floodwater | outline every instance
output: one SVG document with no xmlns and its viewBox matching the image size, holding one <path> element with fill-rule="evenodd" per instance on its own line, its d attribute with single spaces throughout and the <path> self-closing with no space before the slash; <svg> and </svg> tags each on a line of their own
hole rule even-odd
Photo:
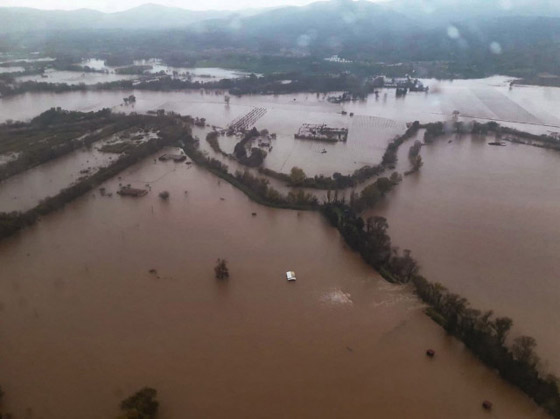
<svg viewBox="0 0 560 419">
<path fill-rule="evenodd" d="M 328 103 L 326 95 L 304 94 L 289 95 L 232 97 L 229 105 L 225 105 L 224 92 L 214 91 L 166 92 L 134 91 L 74 92 L 61 94 L 39 93 L 21 95 L 0 99 L 0 122 L 8 119 L 26 120 L 52 107 L 60 106 L 66 109 L 89 111 L 107 107 L 124 112 L 163 109 L 183 114 L 206 118 L 209 124 L 223 127 L 257 107 L 267 111 L 255 124 L 258 129 L 267 129 L 278 136 L 264 166 L 286 173 L 294 166 L 303 167 L 308 175 L 329 175 L 337 171 L 346 175 L 366 164 L 375 164 L 379 162 L 388 141 L 405 131 L 405 123 L 417 120 L 424 122 L 446 120 L 457 110 L 464 120 L 477 119 L 482 121 L 495 120 L 505 125 L 540 134 L 560 131 L 560 120 L 552 110 L 560 108 L 560 88 L 514 86 L 510 91 L 508 77 L 495 77 L 481 80 L 458 80 L 451 82 L 425 81 L 431 88 L 430 93 L 409 93 L 405 98 L 395 98 L 395 90 L 382 90 L 378 98 L 372 95 L 366 100 L 339 105 Z M 323 123 L 349 129 L 348 143 L 327 144 L 294 139 L 294 135 L 303 123 Z M 122 98 L 133 93 L 137 99 L 135 105 L 123 106 Z M 340 114 L 344 109 L 349 115 Z"/>
<path fill-rule="evenodd" d="M 437 281 L 470 300 L 475 308 L 494 310 L 496 314 L 511 317 L 514 321 L 514 335 L 524 334 L 535 337 L 538 343 L 537 351 L 553 373 L 560 373 L 559 333 L 560 311 L 558 304 L 560 297 L 560 186 L 560 153 L 528 146 L 508 143 L 506 147 L 494 147 L 486 145 L 491 139 L 471 136 L 453 137 L 438 139 L 434 144 L 423 147 L 421 153 L 424 163 L 419 173 L 406 177 L 375 213 L 387 217 L 394 245 L 412 250 L 421 265 L 423 274 L 432 281 Z M 410 143 L 405 143 L 400 157 L 405 160 Z"/>
<path fill-rule="evenodd" d="M 146 384 L 159 389 L 163 419 L 185 416 L 204 417 L 487 417 L 480 409 L 481 399 L 492 399 L 496 406 L 490 417 L 511 418 L 541 417 L 535 407 L 473 358 L 426 317 L 408 289 L 389 286 L 344 247 L 336 231 L 325 225 L 317 214 L 262 209 L 228 185 L 195 168 L 147 160 L 105 186 L 114 193 L 119 182 L 152 186 L 149 194 L 139 201 L 90 195 L 47 217 L 37 226 L 0 245 L 0 300 L 1 332 L 7 344 L 0 346 L 1 379 L 8 407 L 20 417 L 29 408 L 36 417 L 114 417 L 119 400 Z M 526 146 L 488 147 L 488 139 L 443 139 L 421 150 L 425 164 L 420 173 L 406 177 L 377 212 L 388 217 L 394 245 L 412 249 L 426 276 L 467 297 L 475 307 L 512 317 L 515 322 L 514 333 L 535 336 L 539 353 L 553 372 L 560 372 L 558 349 L 559 245 L 559 153 Z M 560 88 L 515 87 L 510 91 L 505 78 L 448 82 L 429 81 L 431 94 L 414 93 L 398 100 L 390 90 L 366 101 L 337 105 L 313 94 L 235 97 L 226 106 L 223 92 L 164 92 L 130 91 L 25 94 L 0 100 L 1 119 L 26 120 L 53 106 L 85 111 L 108 107 L 124 112 L 164 109 L 207 119 L 209 124 L 223 127 L 257 107 L 267 109 L 255 127 L 278 134 L 264 165 L 287 174 L 293 165 L 302 167 L 308 175 L 351 172 L 365 164 L 378 163 L 388 141 L 403 132 L 406 122 L 443 120 L 458 110 L 463 119 L 491 120 L 536 133 L 558 132 L 560 124 L 551 110 L 560 107 Z M 304 123 L 322 122 L 349 128 L 348 143 L 326 144 L 295 140 L 292 135 Z M 223 285 L 212 278 L 212 267 L 217 257 L 228 257 L 233 278 Z M 398 171 L 407 170 L 408 141 L 399 152 Z M 293 268 L 299 278 L 296 284 L 286 284 L 283 274 Z M 428 363 L 423 352 L 430 346 L 438 351 L 436 362 Z M 222 149 L 231 151 L 237 139 L 221 136 Z M 138 100 L 133 106 L 122 106 L 122 98 L 134 92 Z M 157 195 L 162 189 L 172 192 L 170 202 L 161 202 Z M 205 149 L 207 128 L 195 131 Z M 341 115 L 343 109 L 356 115 Z"/>
<path fill-rule="evenodd" d="M 87 58 L 89 59 L 85 59 L 79 64 L 83 67 L 87 67 L 86 66 L 96 70 L 111 70 L 111 67 L 106 66 L 105 61 L 106 60 L 91 58 Z"/>
<path fill-rule="evenodd" d="M 67 187 L 84 175 L 81 171 L 91 169 L 90 174 L 94 173 L 99 168 L 108 165 L 111 161 L 116 159 L 115 155 L 100 152 L 92 148 L 91 150 L 83 149 L 76 150 L 61 157 L 40 165 L 0 182 L 0 212 L 25 211 L 37 205 L 41 200 L 55 195 L 62 189 Z"/>
<path fill-rule="evenodd" d="M 424 84 L 430 87 L 430 93 L 411 93 L 401 98 L 396 98 L 394 90 L 381 90 L 378 99 L 373 95 L 369 97 L 367 103 L 353 103 L 345 105 L 346 110 L 360 114 L 367 113 L 391 119 L 410 121 L 417 120 L 424 122 L 440 121 L 449 118 L 455 111 L 459 111 L 464 120 L 494 121 L 526 131 L 539 133 L 560 132 L 560 118 L 555 110 L 560 108 L 560 88 L 531 86 L 514 86 L 510 91 L 509 82 L 513 79 L 501 76 L 496 76 L 491 78 L 476 80 L 461 80 L 449 81 L 423 80 Z M 362 109 L 365 105 L 366 111 Z"/>
<path fill-rule="evenodd" d="M 101 83 L 111 82 L 123 80 L 132 80 L 138 78 L 138 76 L 109 73 L 86 72 L 82 73 L 73 71 L 62 71 L 49 69 L 44 72 L 45 77 L 39 74 L 35 75 L 20 76 L 15 79 L 19 82 L 32 81 L 50 83 L 61 83 L 71 85 L 83 84 L 90 85 Z"/>
<path fill-rule="evenodd" d="M 90 148 L 82 148 L 40 165 L 0 182 L 0 212 L 23 211 L 29 210 L 46 198 L 51 197 L 59 193 L 61 189 L 67 188 L 81 177 L 91 175 L 101 168 L 107 166 L 118 159 L 119 154 L 102 152 L 98 149 L 108 143 L 119 142 L 117 134 L 95 142 Z M 155 133 L 149 133 L 141 140 L 144 142 L 156 137 Z M 138 135 L 135 131 L 131 136 Z"/>
<path fill-rule="evenodd" d="M 405 122 L 365 115 L 341 115 L 341 106 L 328 103 L 325 96 L 318 97 L 313 94 L 302 94 L 285 96 L 253 96 L 231 99 L 230 105 L 226 105 L 223 94 L 218 92 L 160 92 L 134 91 L 136 101 L 135 105 L 123 106 L 123 98 L 132 92 L 115 91 L 110 92 L 85 92 L 65 94 L 42 95 L 28 94 L 0 100 L 0 109 L 7 111 L 0 117 L 17 120 L 27 119 L 53 106 L 61 106 L 67 109 L 90 111 L 106 107 L 123 112 L 145 112 L 158 109 L 164 109 L 182 114 L 206 118 L 208 124 L 223 128 L 236 119 L 256 108 L 266 109 L 266 113 L 256 123 L 256 127 L 277 134 L 277 139 L 273 141 L 273 149 L 265 161 L 265 166 L 288 174 L 293 166 L 303 167 L 310 176 L 319 174 L 330 175 L 334 172 L 348 174 L 367 164 L 372 165 L 380 161 L 388 141 L 406 130 Z M 295 139 L 294 135 L 304 123 L 326 123 L 332 126 L 350 129 L 347 143 L 328 144 Z M 232 137 L 223 138 L 224 150 L 233 149 L 236 139 Z M 35 108 L 35 112 L 31 114 L 29 107 Z"/>
<path fill-rule="evenodd" d="M 5 56 L 1 56 L 3 60 L 0 63 L 13 62 L 19 62 L 17 61 L 30 63 L 37 62 L 46 62 L 55 61 L 55 58 L 48 57 L 34 58 L 19 58 L 12 56 L 7 55 Z"/>
<path fill-rule="evenodd" d="M 106 72 L 91 72 L 65 71 L 51 69 L 47 69 L 44 73 L 45 77 L 39 74 L 33 75 L 20 76 L 16 78 L 18 82 L 30 81 L 52 83 L 63 83 L 71 85 L 82 84 L 90 85 L 125 80 L 134 80 L 139 78 L 139 75 L 135 75 L 119 74 L 114 71 L 119 67 L 112 67 L 106 66 L 105 61 L 97 59 L 87 59 L 78 64 L 83 67 L 87 66 L 99 71 L 103 70 Z M 177 71 L 181 76 L 186 75 L 190 76 L 192 81 L 208 82 L 224 79 L 233 79 L 248 76 L 249 73 L 219 68 L 197 68 L 175 67 L 168 66 L 158 61 L 156 62 L 149 60 L 139 60 L 134 62 L 135 65 L 151 65 L 152 69 L 147 72 L 153 74 L 163 72 L 170 75 Z M 5 72 L 9 72 L 24 71 L 23 67 L 0 67 L 0 73 Z"/>
<path fill-rule="evenodd" d="M 157 59 L 150 59 L 146 60 L 135 60 L 133 65 L 149 65 L 153 67 L 148 72 L 153 74 L 162 72 L 171 75 L 175 72 L 179 73 L 180 76 L 186 75 L 190 76 L 192 81 L 198 81 L 205 82 L 216 81 L 224 79 L 234 79 L 248 76 L 251 74 L 246 72 L 235 70 L 211 67 L 191 68 L 193 67 L 177 67 L 169 66 Z"/>
<path fill-rule="evenodd" d="M 4 67 L 0 66 L 0 74 L 5 73 L 9 73 L 22 72 L 26 69 L 24 67 L 16 66 Z"/>
<path fill-rule="evenodd" d="M 545 418 L 542 412 L 530 401 L 473 358 L 471 354 L 422 313 L 422 307 L 407 288 L 387 284 L 344 245 L 337 232 L 316 213 L 272 210 L 253 204 L 242 193 L 204 171 L 182 164 L 153 162 L 150 157 L 104 185 L 110 193 L 116 191 L 119 181 L 139 186 L 150 185 L 149 195 L 138 200 L 89 194 L 44 219 L 36 226 L 0 244 L 0 294 L 2 387 L 5 392 L 4 408 L 16 417 L 71 419 L 115 418 L 120 400 L 145 385 L 156 387 L 161 405 L 161 419 L 186 417 L 209 418 L 314 418 Z M 222 283 L 213 278 L 213 264 L 218 257 L 228 258 L 231 277 Z M 495 402 L 492 413 L 483 411 L 480 404 L 485 398 Z M 287 283 L 284 274 L 293 269 L 298 277 L 296 283 Z M 168 201 L 161 201 L 157 194 L 165 189 L 172 195 Z M 436 349 L 435 360 L 425 357 L 426 348 Z"/>
</svg>

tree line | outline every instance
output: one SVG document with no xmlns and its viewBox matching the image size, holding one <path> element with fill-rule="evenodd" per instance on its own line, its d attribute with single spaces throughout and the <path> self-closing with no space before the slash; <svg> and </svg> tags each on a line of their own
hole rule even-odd
<svg viewBox="0 0 560 419">
<path fill-rule="evenodd" d="M 118 114 L 114 114 L 108 109 L 86 113 L 65 111 L 53 108 L 32 119 L 29 123 L 9 122 L 0 125 L 0 150 L 4 153 L 14 153 L 18 157 L 7 162 L 0 167 L 0 181 L 83 147 L 89 147 L 97 141 L 127 128 L 134 123 L 134 119 Z"/>
<path fill-rule="evenodd" d="M 252 129 L 245 133 L 242 139 L 235 145 L 233 154 L 238 162 L 249 167 L 260 167 L 267 155 L 265 151 L 257 147 L 250 147 L 251 143 L 260 136 L 259 132 L 254 126 Z M 248 155 L 247 148 L 250 148 L 250 152 Z"/>
<path fill-rule="evenodd" d="M 410 250 L 399 251 L 391 245 L 387 220 L 382 217 L 371 217 L 364 221 L 350 206 L 340 201 L 323 204 L 321 211 L 333 226 L 337 228 L 349 246 L 360 254 L 365 261 L 373 267 L 387 280 L 393 283 L 404 284 L 411 283 L 414 287 L 417 295 L 429 305 L 428 314 L 451 334 L 461 340 L 478 357 L 489 366 L 498 370 L 501 376 L 522 390 L 555 417 L 560 417 L 560 394 L 558 377 L 542 372 L 539 358 L 535 352 L 536 342 L 534 338 L 526 336 L 520 336 L 513 339 L 511 345 L 507 344 L 508 334 L 513 324 L 511 319 L 504 317 L 493 317 L 493 311 L 482 312 L 472 307 L 466 299 L 451 292 L 439 283 L 433 283 L 421 276 L 418 263 L 412 256 Z"/>
<path fill-rule="evenodd" d="M 373 92 L 373 85 L 368 82 L 366 78 L 342 73 L 336 75 L 324 74 L 305 75 L 299 73 L 275 74 L 263 76 L 257 76 L 252 74 L 248 77 L 201 82 L 184 78 L 161 75 L 140 76 L 138 80 L 123 80 L 111 82 L 104 82 L 88 85 L 84 83 L 77 84 L 53 83 L 38 81 L 31 81 L 19 82 L 12 77 L 0 77 L 0 95 L 9 96 L 30 92 L 46 92 L 61 93 L 75 91 L 128 90 L 172 91 L 179 90 L 193 90 L 206 89 L 228 91 L 233 95 L 239 96 L 253 94 L 286 94 L 303 92 L 324 93 L 335 91 L 347 91 L 356 99 L 365 99 L 369 93 Z M 134 72 L 139 71 L 136 66 L 128 71 Z M 290 78 L 290 83 L 283 83 L 286 78 Z"/>
<path fill-rule="evenodd" d="M 119 157 L 115 162 L 108 166 L 100 169 L 95 173 L 80 180 L 68 187 L 63 189 L 56 195 L 45 199 L 32 209 L 24 212 L 0 212 L 0 240 L 14 234 L 20 230 L 36 223 L 39 218 L 63 207 L 68 203 L 81 196 L 113 177 L 128 167 L 153 154 L 165 146 L 176 144 L 186 135 L 190 135 L 189 118 L 173 116 L 155 117 L 140 115 L 130 115 L 131 122 L 145 129 L 150 127 L 159 132 L 159 137 L 139 145 L 133 150 Z"/>
<path fill-rule="evenodd" d="M 526 144 L 551 149 L 560 150 L 560 138 L 552 135 L 543 134 L 539 135 L 523 131 L 513 128 L 503 126 L 494 121 L 483 123 L 475 121 L 464 122 L 460 121 L 450 121 L 448 122 L 438 122 L 419 125 L 419 128 L 425 128 L 424 139 L 425 144 L 430 144 L 436 139 L 442 136 L 452 134 L 494 135 L 499 138 L 516 143 Z M 503 136 L 510 136 L 505 138 Z"/>
<path fill-rule="evenodd" d="M 248 170 L 242 171 L 237 171 L 233 174 L 229 173 L 229 167 L 217 159 L 209 157 L 199 150 L 198 143 L 192 136 L 188 136 L 180 144 L 186 155 L 190 157 L 195 163 L 205 168 L 217 176 L 233 185 L 243 192 L 254 201 L 263 205 L 277 208 L 303 210 L 317 209 L 319 205 L 317 198 L 301 190 L 297 191 L 291 191 L 288 195 L 284 195 L 270 186 L 268 179 L 252 175 Z"/>
</svg>

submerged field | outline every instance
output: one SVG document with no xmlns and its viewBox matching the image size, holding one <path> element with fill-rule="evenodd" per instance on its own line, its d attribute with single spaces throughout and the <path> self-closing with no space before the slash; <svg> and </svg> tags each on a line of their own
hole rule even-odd
<svg viewBox="0 0 560 419">
<path fill-rule="evenodd" d="M 560 297 L 560 286 L 557 281 L 560 274 L 559 245 L 560 189 L 556 180 L 560 174 L 560 153 L 519 144 L 509 144 L 505 147 L 488 146 L 489 138 L 466 135 L 462 137 L 446 136 L 421 149 L 424 164 L 419 173 L 407 177 L 387 198 L 383 205 L 369 212 L 387 217 L 390 227 L 390 233 L 395 245 L 413 250 L 420 262 L 424 275 L 434 281 L 440 282 L 467 298 L 478 308 L 489 309 L 514 319 L 514 329 L 519 333 L 534 336 L 538 343 L 538 352 L 552 371 L 560 371 L 556 325 L 560 320 L 557 302 Z"/>
<path fill-rule="evenodd" d="M 37 417 L 84 418 L 113 417 L 120 399 L 144 385 L 157 387 L 162 405 L 161 418 L 174 418 L 187 414 L 198 417 L 305 417 L 319 414 L 323 417 L 370 417 L 372 412 L 387 417 L 454 417 L 459 411 L 475 418 L 485 413 L 480 408 L 481 399 L 493 399 L 497 418 L 543 418 L 536 407 L 475 359 L 422 313 L 422 306 L 406 288 L 388 285 L 343 244 L 336 231 L 325 224 L 318 214 L 267 209 L 252 203 L 238 191 L 198 168 L 148 159 L 103 185 L 109 191 L 116 191 L 119 182 L 151 186 L 151 193 L 139 200 L 88 195 L 42 221 L 38 226 L 0 244 L 3 334 L 10 339 L 0 348 L 6 403 L 15 415 L 31 410 Z M 215 282 L 212 267 L 217 257 L 228 258 L 232 277 L 226 282 Z M 299 279 L 294 285 L 286 282 L 284 273 L 293 268 Z M 423 354 L 428 347 L 436 349 L 438 358 L 430 360 Z M 171 192 L 167 203 L 156 196 L 162 189 Z"/>
</svg>

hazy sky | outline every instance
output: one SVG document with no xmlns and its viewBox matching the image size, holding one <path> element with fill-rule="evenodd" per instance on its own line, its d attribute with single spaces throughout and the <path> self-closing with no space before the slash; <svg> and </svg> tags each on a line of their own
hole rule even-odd
<svg viewBox="0 0 560 419">
<path fill-rule="evenodd" d="M 23 7 L 28 7 L 46 9 L 63 9 L 68 10 L 86 8 L 108 12 L 125 10 L 146 3 L 155 3 L 170 6 L 181 7 L 187 9 L 197 10 L 220 9 L 232 10 L 236 9 L 274 7 L 289 5 L 303 5 L 311 3 L 317 0 L 202 0 L 134 0 L 0 0 L 0 6 Z M 369 0 L 372 1 L 384 1 L 382 0 Z"/>
</svg>

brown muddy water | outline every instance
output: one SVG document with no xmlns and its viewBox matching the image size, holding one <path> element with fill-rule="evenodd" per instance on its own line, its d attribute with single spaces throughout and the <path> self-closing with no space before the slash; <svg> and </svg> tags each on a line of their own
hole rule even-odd
<svg viewBox="0 0 560 419">
<path fill-rule="evenodd" d="M 454 137 L 438 139 L 434 144 L 423 147 L 421 153 L 424 163 L 419 173 L 406 177 L 375 213 L 387 217 L 394 245 L 412 250 L 421 265 L 423 274 L 432 281 L 437 281 L 470 300 L 475 308 L 494 310 L 497 315 L 509 316 L 515 321 L 513 334 L 524 334 L 535 337 L 538 343 L 537 351 L 545 361 L 543 365 L 556 374 L 560 373 L 560 337 L 558 331 L 560 320 L 560 257 L 560 153 L 528 146 L 507 143 L 507 147 L 493 147 L 486 144 L 493 139 L 472 136 Z M 405 160 L 410 143 L 405 143 L 400 153 L 400 159 Z"/>
<path fill-rule="evenodd" d="M 0 182 L 0 212 L 25 211 L 35 206 L 42 200 L 48 197 L 56 195 L 60 190 L 67 187 L 83 175 L 79 171 L 91 169 L 92 174 L 99 168 L 108 165 L 111 161 L 116 159 L 115 155 L 111 155 L 93 150 L 80 149 L 54 160 L 38 166 Z"/>
<path fill-rule="evenodd" d="M 336 230 L 327 225 L 319 214 L 268 209 L 252 203 L 243 194 L 199 168 L 146 160 L 103 185 L 113 193 L 121 182 L 152 188 L 143 199 L 107 198 L 93 192 L 45 218 L 36 226 L 0 244 L 0 336 L 1 385 L 6 394 L 4 407 L 18 418 L 96 419 L 116 417 L 119 401 L 146 384 L 158 389 L 162 418 L 391 418 L 543 418 L 544 414 L 521 393 L 509 386 L 422 313 L 422 307 L 408 289 L 389 285 L 345 247 Z M 221 283 L 213 278 L 213 266 L 217 257 L 228 258 L 232 278 Z M 490 413 L 482 410 L 481 401 L 490 398 L 496 408 Z M 298 280 L 287 284 L 285 271 L 295 270 Z M 165 189 L 172 194 L 168 202 L 161 201 L 157 194 Z M 424 353 L 428 347 L 437 350 L 436 359 L 428 359 Z"/>
<path fill-rule="evenodd" d="M 63 189 L 68 187 L 82 177 L 91 175 L 101 168 L 107 166 L 119 158 L 119 154 L 102 152 L 98 149 L 106 144 L 118 142 L 118 135 L 113 135 L 96 142 L 89 148 L 82 148 L 69 153 L 63 156 L 32 168 L 0 182 L 0 212 L 25 211 L 30 209 L 46 198 L 56 195 Z M 145 134 L 142 142 L 157 137 L 155 133 Z M 134 132 L 132 136 L 140 134 Z"/>
</svg>

